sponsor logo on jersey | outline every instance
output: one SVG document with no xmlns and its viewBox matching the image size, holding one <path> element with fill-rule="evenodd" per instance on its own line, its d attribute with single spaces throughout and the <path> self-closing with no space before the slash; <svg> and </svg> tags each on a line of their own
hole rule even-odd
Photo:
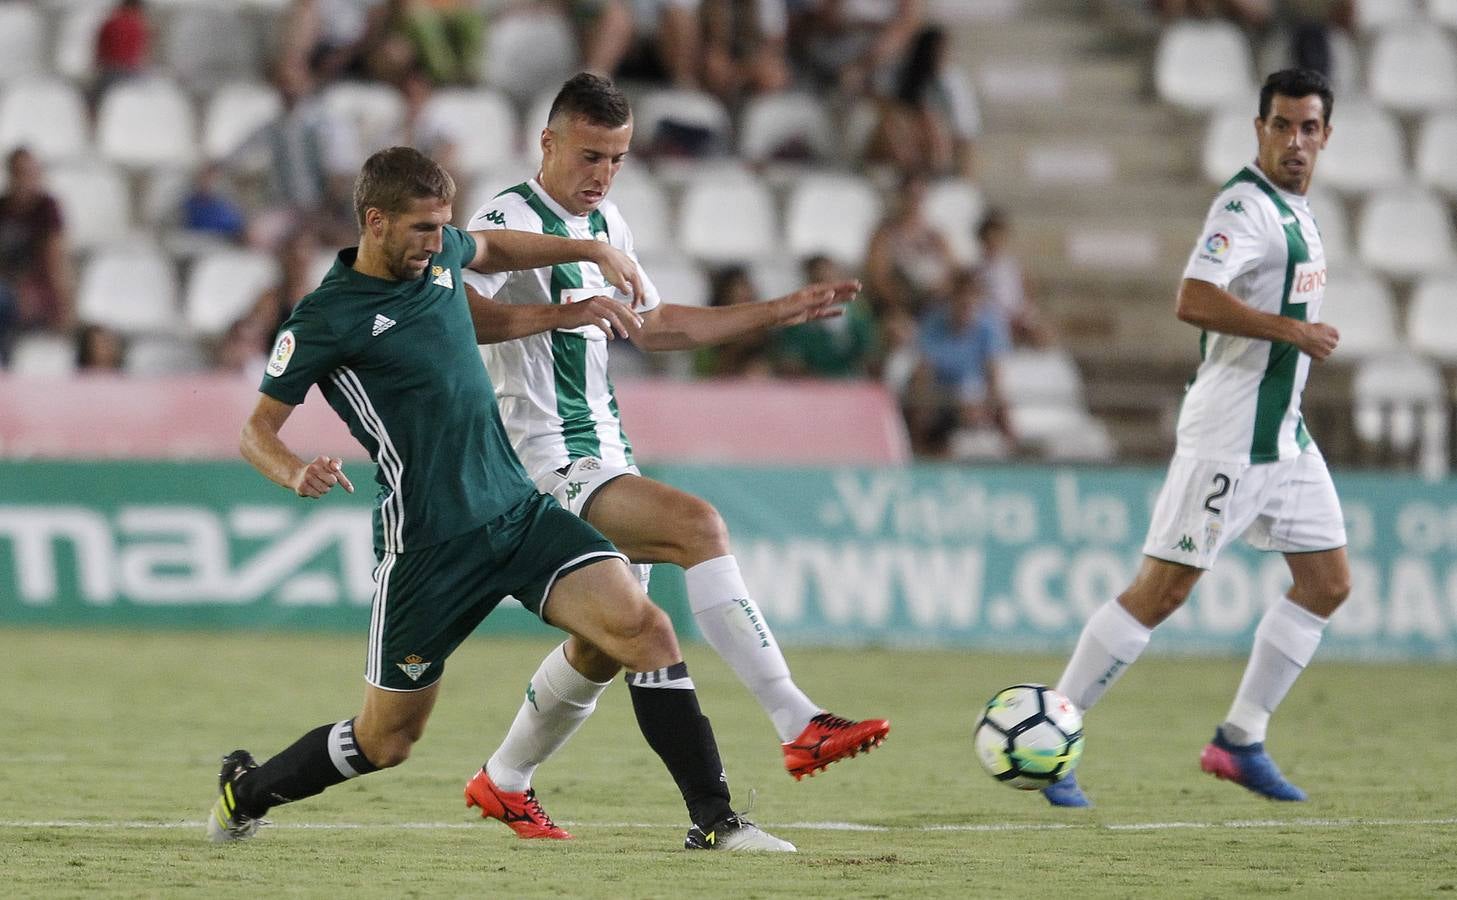
<svg viewBox="0 0 1457 900">
<path fill-rule="evenodd" d="M 278 377 L 283 375 L 296 348 L 296 341 L 291 331 L 284 331 L 279 336 L 273 350 L 266 368 L 267 374 L 273 377 Z"/>
<path fill-rule="evenodd" d="M 377 314 L 374 319 L 372 329 L 372 336 L 378 336 L 398 323 L 394 320 L 389 318 L 381 314 Z"/>
<path fill-rule="evenodd" d="M 1222 264 L 1230 245 L 1230 239 L 1224 233 L 1216 232 L 1209 235 L 1204 242 L 1198 258 L 1202 260 L 1218 264 Z"/>
<path fill-rule="evenodd" d="M 1223 209 L 1227 211 L 1238 214 L 1243 214 L 1245 210 L 1240 200 L 1231 200 Z"/>
<path fill-rule="evenodd" d="M 439 286 L 452 289 L 454 288 L 453 276 L 450 270 L 441 266 L 432 266 L 432 283 Z"/>
<path fill-rule="evenodd" d="M 1173 545 L 1171 549 L 1174 549 L 1190 553 L 1197 552 L 1197 546 L 1194 541 L 1189 535 L 1185 534 L 1177 541 Z"/>
<path fill-rule="evenodd" d="M 1304 304 L 1322 296 L 1327 277 L 1327 271 L 1323 261 L 1319 263 L 1306 263 L 1297 265 L 1292 282 L 1289 303 L 1294 304 Z"/>
<path fill-rule="evenodd" d="M 411 654 L 405 658 L 404 662 L 396 663 L 397 667 L 413 681 L 417 681 L 432 664 L 416 654 Z"/>
<path fill-rule="evenodd" d="M 499 227 L 504 227 L 506 223 L 504 215 L 500 210 L 491 210 L 483 216 L 484 220 L 493 224 Z"/>
</svg>

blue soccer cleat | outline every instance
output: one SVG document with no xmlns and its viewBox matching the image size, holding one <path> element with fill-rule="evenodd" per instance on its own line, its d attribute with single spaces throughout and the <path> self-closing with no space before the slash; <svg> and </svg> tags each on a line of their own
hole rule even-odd
<svg viewBox="0 0 1457 900">
<path fill-rule="evenodd" d="M 1043 789 L 1042 792 L 1051 805 L 1060 807 L 1077 808 L 1088 808 L 1093 806 L 1090 800 L 1078 785 L 1075 773 L 1069 773 L 1067 776 Z"/>
<path fill-rule="evenodd" d="M 1225 738 L 1221 729 L 1217 728 L 1214 738 L 1202 751 L 1200 761 L 1202 770 L 1221 779 L 1233 781 L 1256 793 L 1273 800 L 1294 802 L 1305 801 L 1308 797 L 1303 790 L 1288 782 L 1259 742 L 1244 746 L 1232 744 Z"/>
</svg>

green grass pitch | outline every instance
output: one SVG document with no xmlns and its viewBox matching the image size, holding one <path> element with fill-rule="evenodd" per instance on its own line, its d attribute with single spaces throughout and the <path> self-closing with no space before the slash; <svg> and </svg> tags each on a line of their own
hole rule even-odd
<svg viewBox="0 0 1457 900">
<path fill-rule="evenodd" d="M 250 843 L 219 847 L 204 843 L 202 821 L 214 795 L 217 758 L 242 745 L 264 758 L 315 725 L 354 714 L 360 700 L 363 636 L 0 630 L 6 673 L 0 709 L 0 896 L 656 897 L 1289 896 L 1457 897 L 1457 779 L 1451 762 L 1457 742 L 1457 668 L 1450 665 L 1357 665 L 1316 660 L 1274 721 L 1270 747 L 1289 776 L 1312 794 L 1308 804 L 1276 805 L 1198 772 L 1197 758 L 1239 679 L 1241 660 L 1147 658 L 1138 664 L 1090 717 L 1080 779 L 1098 805 L 1091 811 L 1054 811 L 1039 796 L 1008 790 L 981 773 L 969 743 L 976 710 L 996 689 L 1021 680 L 1055 681 L 1062 658 L 912 651 L 789 649 L 796 677 L 813 697 L 842 715 L 891 717 L 894 729 L 884 747 L 797 784 L 783 772 L 773 729 L 729 671 L 701 644 L 685 648 L 703 704 L 714 724 L 738 805 L 758 794 L 752 818 L 800 846 L 797 855 L 690 854 L 680 849 L 687 821 L 670 778 L 636 733 L 626 689 L 616 683 L 573 743 L 538 773 L 536 786 L 547 809 L 578 836 L 571 842 L 525 842 L 464 808 L 461 786 L 505 732 L 528 676 L 551 643 L 476 636 L 453 657 L 430 730 L 405 767 L 354 781 L 272 814 L 275 824 Z"/>
</svg>

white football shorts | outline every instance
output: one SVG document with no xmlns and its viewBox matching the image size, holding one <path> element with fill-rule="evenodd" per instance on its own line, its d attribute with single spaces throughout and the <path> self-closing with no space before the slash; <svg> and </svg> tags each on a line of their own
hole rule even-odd
<svg viewBox="0 0 1457 900">
<path fill-rule="evenodd" d="M 536 485 L 539 490 L 552 496 L 567 510 L 581 517 L 592 495 L 606 483 L 622 476 L 641 476 L 640 470 L 635 465 L 625 466 L 609 466 L 597 457 L 581 457 L 562 468 L 545 472 L 536 479 Z M 646 593 L 652 568 L 650 564 L 631 564 L 630 567 L 637 576 Z"/>
</svg>

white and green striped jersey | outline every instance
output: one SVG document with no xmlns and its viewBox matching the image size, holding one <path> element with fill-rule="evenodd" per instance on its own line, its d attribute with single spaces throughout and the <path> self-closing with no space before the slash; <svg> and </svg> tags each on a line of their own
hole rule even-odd
<svg viewBox="0 0 1457 900">
<path fill-rule="evenodd" d="M 1184 270 L 1184 278 L 1205 281 L 1225 289 L 1256 310 L 1306 321 L 1318 321 L 1326 278 L 1326 263 L 1320 237 L 1306 198 L 1274 187 L 1254 166 L 1248 166 L 1226 183 L 1210 208 L 1203 232 Z M 1311 359 L 1293 345 L 1205 331 L 1200 335 L 1201 363 L 1189 385 L 1179 414 L 1176 452 L 1182 456 L 1234 463 L 1260 463 L 1295 457 L 1311 442 L 1299 409 Z"/>
<path fill-rule="evenodd" d="M 496 395 L 511 443 L 533 480 L 580 457 L 594 456 L 613 466 L 632 465 L 632 450 L 622 425 L 608 369 L 607 342 L 599 328 L 586 326 L 574 329 L 553 331 L 481 347 L 481 354 L 496 388 Z M 575 217 L 553 200 L 535 179 L 505 190 L 475 213 L 469 230 L 509 229 L 605 241 L 636 259 L 630 229 L 610 198 L 588 215 Z M 626 301 L 606 280 L 597 266 L 590 263 L 572 263 L 545 268 L 487 275 L 468 271 L 465 278 L 484 295 L 504 304 L 568 303 L 603 295 Z M 641 272 L 644 296 L 635 308 L 644 312 L 660 304 L 656 286 Z"/>
</svg>

